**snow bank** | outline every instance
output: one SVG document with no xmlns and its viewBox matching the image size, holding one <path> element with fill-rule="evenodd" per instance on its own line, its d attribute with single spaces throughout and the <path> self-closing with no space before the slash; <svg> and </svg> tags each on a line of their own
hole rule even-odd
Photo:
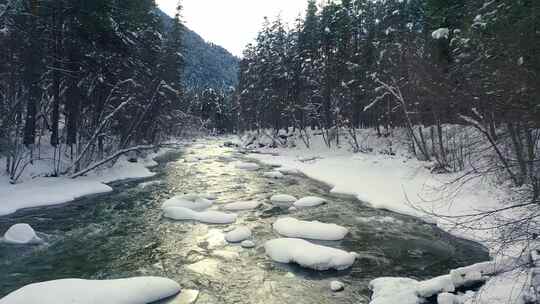
<svg viewBox="0 0 540 304">
<path fill-rule="evenodd" d="M 326 200 L 322 198 L 313 196 L 310 196 L 299 199 L 292 205 L 297 208 L 302 208 L 315 207 L 323 204 L 326 203 Z"/>
<path fill-rule="evenodd" d="M 301 239 L 289 238 L 281 238 L 266 242 L 264 246 L 266 253 L 272 260 L 282 263 L 296 263 L 303 267 L 310 268 L 316 270 L 326 270 L 330 269 L 343 270 L 351 267 L 355 260 L 355 256 L 342 250 L 314 244 Z"/>
<path fill-rule="evenodd" d="M 20 224 L 16 224 L 10 227 L 4 235 L 3 241 L 13 244 L 36 244 L 43 243 L 43 240 L 39 238 L 34 230 L 31 226 L 27 224 L 22 223 Z"/>
<path fill-rule="evenodd" d="M 270 199 L 271 203 L 276 206 L 283 208 L 287 208 L 291 207 L 293 203 L 297 201 L 297 198 L 293 196 L 284 194 L 279 194 L 277 195 L 273 195 Z"/>
<path fill-rule="evenodd" d="M 343 239 L 348 232 L 347 228 L 334 224 L 328 224 L 315 221 L 311 222 L 298 220 L 293 218 L 280 218 L 273 225 L 273 229 L 282 236 L 293 238 L 301 238 L 332 241 Z"/>
<path fill-rule="evenodd" d="M 249 227 L 241 226 L 229 232 L 225 235 L 225 240 L 226 238 L 227 242 L 234 243 L 242 242 L 242 241 L 246 240 L 251 237 L 252 233 L 250 229 L 248 228 Z"/>
<path fill-rule="evenodd" d="M 455 287 L 451 275 L 443 275 L 445 276 L 440 276 L 432 279 L 420 282 L 417 287 L 417 293 L 420 297 L 427 298 L 445 292 L 455 292 Z"/>
<path fill-rule="evenodd" d="M 198 212 L 187 208 L 181 207 L 168 207 L 163 210 L 165 217 L 175 220 L 193 220 L 205 223 L 212 224 L 226 224 L 235 223 L 237 216 L 234 214 L 225 213 L 217 211 L 206 211 Z"/>
<path fill-rule="evenodd" d="M 180 292 L 180 286 L 175 282 L 169 279 L 156 277 L 139 277 L 126 279 L 97 281 L 74 279 L 65 279 L 32 284 L 15 291 L 0 300 L 0 304 L 30 304 L 34 303 L 47 304 L 65 304 L 69 303 L 84 304 L 146 304 L 170 297 Z"/>
<path fill-rule="evenodd" d="M 2 195 L 2 201 L 0 204 L 0 216 L 2 216 L 14 213 L 22 209 L 58 205 L 70 202 L 85 196 L 113 192 L 112 188 L 105 184 L 120 180 L 152 177 L 156 174 L 152 172 L 147 168 L 157 165 L 153 158 L 157 154 L 152 154 L 136 163 L 132 163 L 127 161 L 126 157 L 121 157 L 112 168 L 102 168 L 92 172 L 87 175 L 74 179 L 67 177 L 43 177 L 52 171 L 52 163 L 46 162 L 46 159 L 53 159 L 46 157 L 47 152 L 43 152 L 43 160 L 36 160 L 33 165 L 27 168 L 18 183 L 14 185 L 10 184 L 7 176 L 0 174 L 0 192 Z M 0 168 L 5 163 L 5 159 L 0 158 Z"/>
<path fill-rule="evenodd" d="M 163 203 L 161 208 L 164 209 L 171 207 L 181 207 L 190 209 L 196 211 L 202 211 L 207 209 L 213 205 L 212 201 L 199 197 L 193 197 L 182 195 L 180 196 L 176 196 L 172 198 L 167 200 Z"/>
<path fill-rule="evenodd" d="M 261 204 L 261 202 L 252 200 L 254 201 L 241 201 L 233 203 L 230 203 L 223 206 L 223 209 L 230 211 L 237 211 L 252 210 L 258 208 Z"/>
</svg>

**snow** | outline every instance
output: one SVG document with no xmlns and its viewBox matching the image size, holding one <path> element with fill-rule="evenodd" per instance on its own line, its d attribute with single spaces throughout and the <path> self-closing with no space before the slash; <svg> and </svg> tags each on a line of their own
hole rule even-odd
<svg viewBox="0 0 540 304">
<path fill-rule="evenodd" d="M 417 293 L 420 297 L 427 298 L 438 294 L 444 292 L 455 292 L 455 287 L 451 275 L 443 275 L 445 276 L 440 276 L 429 280 L 423 281 L 419 283 L 417 289 Z"/>
<path fill-rule="evenodd" d="M 249 171 L 255 171 L 259 169 L 259 165 L 255 163 L 244 162 L 240 162 L 235 165 L 235 166 L 237 169 L 241 169 Z"/>
<path fill-rule="evenodd" d="M 343 283 L 339 281 L 332 281 L 330 284 L 330 289 L 334 292 L 338 292 L 344 290 L 345 286 L 344 283 Z"/>
<path fill-rule="evenodd" d="M 234 223 L 237 217 L 235 214 L 225 213 L 217 211 L 204 211 L 200 212 L 192 210 L 187 208 L 181 207 L 168 207 L 163 210 L 165 217 L 175 220 L 191 220 L 198 221 L 203 223 L 212 224 L 227 224 Z"/>
<path fill-rule="evenodd" d="M 315 221 L 310 222 L 308 221 L 303 221 L 292 218 L 279 218 L 273 225 L 273 229 L 282 236 L 294 238 L 303 238 L 317 240 L 335 241 L 343 239 L 348 233 L 348 229 L 344 227 L 334 224 L 328 224 Z"/>
<path fill-rule="evenodd" d="M 12 214 L 22 209 L 58 205 L 68 203 L 85 196 L 113 192 L 112 188 L 105 183 L 121 180 L 153 177 L 156 174 L 147 169 L 158 164 L 152 159 L 161 153 L 157 154 L 152 154 L 134 164 L 129 162 L 126 157 L 120 157 L 113 168 L 104 167 L 91 172 L 87 175 L 74 179 L 67 177 L 44 177 L 52 171 L 52 161 L 45 157 L 41 160 L 37 160 L 25 170 L 18 183 L 14 185 L 10 184 L 8 176 L 0 174 L 0 193 L 2 193 L 2 201 L 0 205 L 0 216 Z M 5 159 L 0 157 L 0 167 L 5 168 Z M 44 155 L 49 152 L 45 151 Z"/>
<path fill-rule="evenodd" d="M 351 195 L 374 208 L 385 209 L 398 213 L 414 216 L 435 224 L 440 228 L 456 236 L 479 242 L 486 246 L 495 260 L 500 254 L 498 243 L 487 241 L 498 237 L 497 231 L 488 228 L 498 226 L 487 219 L 476 224 L 479 229 L 472 230 L 456 225 L 448 218 L 434 217 L 428 214 L 435 213 L 453 217 L 503 208 L 508 189 L 488 179 L 479 179 L 471 180 L 457 189 L 447 185 L 451 182 L 460 177 L 460 173 L 452 174 L 432 174 L 429 168 L 432 164 L 412 158 L 405 143 L 406 130 L 396 129 L 392 138 L 377 137 L 372 130 L 356 130 L 362 149 L 370 153 L 354 153 L 346 146 L 342 148 L 327 147 L 321 137 L 312 135 L 310 149 L 300 144 L 293 148 L 270 149 L 266 148 L 258 149 L 257 153 L 249 156 L 265 164 L 275 166 L 298 172 L 329 186 L 332 194 Z M 454 277 L 455 288 L 473 282 L 480 278 L 484 280 L 494 276 L 499 277 L 495 272 L 484 276 L 481 272 L 467 271 L 461 282 Z M 456 132 L 460 134 L 475 132 L 472 127 L 445 125 L 445 132 Z M 498 288 L 505 290 L 514 289 L 512 284 L 505 286 L 499 285 Z M 519 254 L 520 250 L 516 248 L 515 252 L 505 251 L 506 255 Z M 310 162 L 298 161 L 301 159 L 316 159 Z M 409 300 L 415 302 L 415 294 Z M 490 304 L 501 304 L 507 302 L 494 302 Z M 462 270 L 455 270 L 453 276 Z M 272 156 L 267 153 L 274 153 L 278 156 Z M 388 155 L 390 147 L 393 154 Z"/>
<path fill-rule="evenodd" d="M 246 248 L 253 248 L 257 245 L 252 241 L 250 240 L 246 240 L 241 242 L 241 247 Z"/>
<path fill-rule="evenodd" d="M 227 204 L 223 206 L 223 209 L 230 211 L 237 211 L 252 210 L 258 208 L 261 204 L 261 202 L 253 200 L 254 201 L 241 201 Z"/>
<path fill-rule="evenodd" d="M 50 304 L 68 303 L 85 304 L 146 304 L 170 297 L 180 292 L 180 286 L 175 282 L 169 279 L 156 277 L 139 277 L 126 279 L 96 281 L 77 279 L 65 279 L 32 284 L 15 291 L 0 300 L 0 304 L 27 304 L 31 303 Z"/>
<path fill-rule="evenodd" d="M 263 173 L 263 176 L 267 178 L 277 179 L 281 179 L 285 177 L 284 174 L 278 171 L 270 171 L 272 172 L 267 172 Z"/>
<path fill-rule="evenodd" d="M 314 244 L 301 239 L 289 238 L 281 238 L 268 241 L 264 244 L 265 252 L 270 258 L 276 262 L 283 263 L 296 263 L 303 267 L 321 271 L 330 269 L 343 270 L 351 267 L 355 260 L 355 256 L 342 250 Z"/>
<path fill-rule="evenodd" d="M 437 296 L 437 303 L 440 304 L 461 304 L 461 302 L 458 296 L 455 295 L 450 293 L 442 293 Z"/>
<path fill-rule="evenodd" d="M 273 195 L 270 199 L 271 203 L 276 206 L 283 208 L 287 208 L 292 207 L 293 203 L 297 201 L 297 198 L 291 195 L 283 194 L 276 194 L 278 195 Z"/>
<path fill-rule="evenodd" d="M 314 196 L 310 196 L 299 199 L 292 205 L 297 208 L 302 208 L 315 207 L 323 204 L 326 203 L 326 200 L 322 198 Z"/>
<path fill-rule="evenodd" d="M 449 37 L 449 29 L 447 28 L 440 28 L 432 32 L 432 38 L 435 39 L 443 39 L 441 38 L 448 39 Z"/>
<path fill-rule="evenodd" d="M 163 203 L 161 208 L 164 209 L 171 207 L 181 207 L 190 209 L 196 211 L 202 211 L 207 209 L 213 205 L 212 201 L 206 199 L 198 196 L 192 196 L 180 195 L 167 200 Z"/>
<path fill-rule="evenodd" d="M 2 241 L 12 244 L 36 244 L 43 243 L 43 240 L 39 238 L 33 228 L 29 225 L 24 223 L 19 223 L 21 224 L 16 224 L 10 227 L 4 235 Z"/>
<path fill-rule="evenodd" d="M 419 304 L 423 302 L 417 295 L 416 292 L 417 281 L 409 278 L 393 278 L 381 277 L 370 282 L 369 287 L 373 293 L 370 304 Z"/>
<path fill-rule="evenodd" d="M 241 226 L 229 232 L 225 235 L 225 240 L 226 238 L 227 242 L 234 243 L 242 242 L 242 241 L 246 240 L 251 237 L 252 233 L 250 229 L 249 228 L 244 226 Z"/>
</svg>

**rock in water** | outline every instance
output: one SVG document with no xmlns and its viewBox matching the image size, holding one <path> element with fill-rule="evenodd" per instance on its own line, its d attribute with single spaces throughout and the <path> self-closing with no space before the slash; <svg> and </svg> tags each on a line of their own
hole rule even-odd
<svg viewBox="0 0 540 304">
<path fill-rule="evenodd" d="M 4 236 L 4 241 L 8 243 L 15 244 L 38 244 L 43 243 L 43 240 L 38 237 L 34 230 L 31 226 L 27 224 L 22 223 L 20 224 L 16 224 L 10 227 Z"/>
<path fill-rule="evenodd" d="M 241 242 L 251 237 L 252 233 L 250 229 L 248 227 L 242 226 L 241 226 L 229 232 L 225 235 L 226 242 L 235 243 Z"/>
<path fill-rule="evenodd" d="M 293 196 L 284 194 L 280 194 L 276 195 L 273 195 L 270 199 L 272 204 L 279 207 L 287 209 L 292 206 L 293 203 L 297 201 L 297 198 Z"/>
<path fill-rule="evenodd" d="M 257 245 L 252 241 L 250 240 L 246 240 L 241 243 L 241 246 L 244 248 L 250 249 L 248 248 L 253 248 Z"/>
<path fill-rule="evenodd" d="M 343 283 L 339 281 L 333 281 L 330 283 L 330 287 L 333 292 L 336 292 L 343 291 L 345 287 L 344 283 Z"/>
</svg>

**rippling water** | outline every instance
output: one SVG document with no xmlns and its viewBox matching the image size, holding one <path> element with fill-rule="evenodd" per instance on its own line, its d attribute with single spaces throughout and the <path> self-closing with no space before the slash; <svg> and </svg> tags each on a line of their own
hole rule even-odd
<svg viewBox="0 0 540 304">
<path fill-rule="evenodd" d="M 369 298 L 368 282 L 374 278 L 384 276 L 406 276 L 423 279 L 446 273 L 449 269 L 482 261 L 489 258 L 484 248 L 474 243 L 455 238 L 433 226 L 413 218 L 370 208 L 352 199 L 330 195 L 326 186 L 300 176 L 290 176 L 283 180 L 273 180 L 262 177 L 267 167 L 253 173 L 235 168 L 234 161 L 246 159 L 232 149 L 221 147 L 218 140 L 188 147 L 183 152 L 166 156 L 155 169 L 158 175 L 152 179 L 163 183 L 142 189 L 135 181 L 114 183 L 115 192 L 106 195 L 86 198 L 65 206 L 22 211 L 8 217 L 0 218 L 0 232 L 19 222 L 30 223 L 47 241 L 47 245 L 35 247 L 14 246 L 0 243 L 0 298 L 18 288 L 34 282 L 64 278 L 106 279 L 145 275 L 166 276 L 179 282 L 183 288 L 201 290 L 198 303 L 295 303 L 367 303 Z M 266 202 L 272 194 L 285 193 L 297 196 L 315 195 L 327 198 L 330 203 L 321 207 L 295 212 L 293 216 L 301 219 L 335 223 L 346 226 L 351 232 L 344 241 L 318 243 L 359 253 L 360 257 L 350 270 L 338 272 L 334 271 L 318 272 L 306 270 L 296 266 L 276 264 L 265 257 L 262 243 L 278 236 L 271 230 L 271 224 L 279 215 L 262 219 L 263 209 L 241 213 L 236 224 L 244 224 L 252 228 L 257 245 L 253 250 L 223 243 L 222 233 L 228 226 L 169 221 L 161 216 L 160 205 L 166 199 L 175 195 L 189 192 L 208 192 L 217 194 L 217 205 L 240 200 L 260 199 Z M 328 283 L 335 278 L 348 284 L 346 290 L 340 293 L 331 293 Z"/>
</svg>

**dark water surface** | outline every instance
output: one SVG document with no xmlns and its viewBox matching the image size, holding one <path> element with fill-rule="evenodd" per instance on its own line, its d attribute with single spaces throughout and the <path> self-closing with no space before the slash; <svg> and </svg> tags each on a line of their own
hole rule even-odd
<svg viewBox="0 0 540 304">
<path fill-rule="evenodd" d="M 158 173 L 152 180 L 162 180 L 162 184 L 144 188 L 138 187 L 139 181 L 120 182 L 112 184 L 116 191 L 110 194 L 82 199 L 62 207 L 25 210 L 11 216 L 0 218 L 0 235 L 16 222 L 30 223 L 48 243 L 36 247 L 14 246 L 0 243 L 0 298 L 27 284 L 41 281 L 65 278 L 107 279 L 146 275 L 166 276 L 179 282 L 183 288 L 201 290 L 197 303 L 295 303 L 367 303 L 369 298 L 368 282 L 374 278 L 384 276 L 407 276 L 422 279 L 447 273 L 450 269 L 489 259 L 486 250 L 475 243 L 455 238 L 433 226 L 413 218 L 370 208 L 355 200 L 331 195 L 325 186 L 301 176 L 289 176 L 283 180 L 273 180 L 262 177 L 262 173 L 271 169 L 267 166 L 254 173 L 235 168 L 234 161 L 246 159 L 231 148 L 222 148 L 218 139 L 186 148 L 182 153 L 172 154 L 160 160 L 160 165 L 153 170 Z M 236 225 L 243 224 L 252 228 L 257 247 L 253 249 L 244 249 L 238 246 L 223 244 L 222 233 L 229 225 L 209 225 L 191 222 L 174 222 L 161 217 L 160 205 L 164 200 L 179 193 L 204 192 L 217 194 L 216 209 L 222 204 L 242 200 L 260 199 L 268 203 L 268 197 L 279 192 L 299 196 L 315 195 L 327 198 L 330 203 L 321 207 L 294 212 L 293 217 L 308 220 L 317 220 L 346 226 L 351 232 L 344 241 L 318 243 L 359 253 L 360 257 L 350 270 L 320 272 L 305 270 L 295 266 L 276 264 L 264 256 L 263 241 L 278 237 L 271 229 L 271 225 L 279 215 L 266 218 L 259 217 L 267 206 L 257 210 L 240 213 Z M 346 282 L 347 286 L 344 292 L 333 294 L 329 288 L 329 282 L 336 279 Z"/>
</svg>

